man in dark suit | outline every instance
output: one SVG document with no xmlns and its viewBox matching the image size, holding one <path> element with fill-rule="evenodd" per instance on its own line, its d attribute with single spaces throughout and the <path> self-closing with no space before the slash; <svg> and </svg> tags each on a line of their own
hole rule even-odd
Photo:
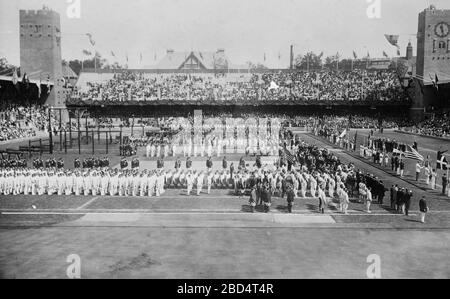
<svg viewBox="0 0 450 299">
<path fill-rule="evenodd" d="M 448 179 L 445 172 L 442 177 L 442 194 L 444 195 L 446 194 L 446 190 L 448 182 Z"/>
<path fill-rule="evenodd" d="M 222 166 L 223 170 L 227 170 L 228 166 L 226 156 L 223 157 Z"/>
<path fill-rule="evenodd" d="M 420 221 L 421 223 L 425 223 L 425 218 L 426 214 L 429 210 L 427 203 L 425 199 L 425 196 L 422 196 L 421 200 L 419 202 L 420 217 Z"/>
<path fill-rule="evenodd" d="M 178 156 L 175 162 L 175 168 L 177 171 L 180 167 L 181 169 L 181 161 Z"/>
<path fill-rule="evenodd" d="M 288 212 L 291 213 L 292 213 L 292 209 L 295 196 L 293 189 L 291 185 L 289 185 L 287 190 L 287 194 Z"/>
<path fill-rule="evenodd" d="M 187 157 L 186 164 L 186 168 L 189 169 L 192 167 L 192 162 L 190 158 L 191 157 Z"/>
<path fill-rule="evenodd" d="M 211 156 L 209 157 L 208 158 L 206 162 L 206 166 L 208 170 L 209 171 L 210 171 L 213 165 L 212 159 Z"/>
<path fill-rule="evenodd" d="M 408 216 L 408 214 L 410 207 L 412 195 L 413 195 L 412 190 L 406 190 L 404 197 L 405 215 Z"/>
</svg>

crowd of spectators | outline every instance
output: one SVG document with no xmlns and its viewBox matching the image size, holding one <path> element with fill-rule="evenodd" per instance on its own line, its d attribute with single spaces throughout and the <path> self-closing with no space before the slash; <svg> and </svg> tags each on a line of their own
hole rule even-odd
<svg viewBox="0 0 450 299">
<path fill-rule="evenodd" d="M 30 106 L 26 107 L 20 106 L 9 106 L 0 110 L 0 142 L 3 141 L 36 136 L 39 131 L 46 131 L 48 124 L 48 114 L 46 108 L 42 106 Z M 57 126 L 56 119 L 53 119 L 54 125 Z"/>
<path fill-rule="evenodd" d="M 110 80 L 103 82 L 87 82 L 86 86 L 81 86 L 72 97 L 84 100 L 101 101 L 154 101 L 158 100 L 181 101 L 224 101 L 228 102 L 247 101 L 270 101 L 274 100 L 283 101 L 295 100 L 312 101 L 353 101 L 366 100 L 395 101 L 407 99 L 396 73 L 392 71 L 373 71 L 356 70 L 352 71 L 286 72 L 255 74 L 248 73 L 242 74 L 160 74 L 129 72 L 116 73 Z"/>
<path fill-rule="evenodd" d="M 450 114 L 442 114 L 444 115 L 435 116 L 429 119 L 425 120 L 417 125 L 413 126 L 410 130 L 411 132 L 419 134 L 444 138 L 450 138 Z M 406 127 L 404 130 L 408 130 Z"/>
</svg>

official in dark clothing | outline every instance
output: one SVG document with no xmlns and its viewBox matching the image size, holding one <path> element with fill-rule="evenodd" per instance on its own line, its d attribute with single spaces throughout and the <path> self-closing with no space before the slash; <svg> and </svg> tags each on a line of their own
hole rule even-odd
<svg viewBox="0 0 450 299">
<path fill-rule="evenodd" d="M 446 194 L 446 190 L 448 182 L 448 179 L 445 172 L 442 177 L 442 194 L 444 195 Z"/>
<path fill-rule="evenodd" d="M 294 201 L 295 195 L 292 187 L 290 186 L 289 185 L 287 192 L 287 196 L 288 212 L 291 213 L 292 213 L 292 209 Z"/>
<path fill-rule="evenodd" d="M 162 157 L 159 157 L 157 161 L 157 168 L 159 169 L 164 168 L 164 161 Z"/>
<path fill-rule="evenodd" d="M 189 156 L 188 158 L 187 156 L 186 164 L 186 168 L 189 169 L 192 167 L 192 161 Z"/>
<path fill-rule="evenodd" d="M 394 193 L 396 192 L 395 187 L 393 184 L 390 189 L 390 205 L 391 209 L 395 209 L 395 202 Z"/>
<path fill-rule="evenodd" d="M 421 200 L 419 202 L 420 217 L 420 221 L 421 223 L 425 223 L 425 218 L 426 214 L 429 210 L 429 208 L 425 199 L 425 196 L 422 196 Z"/>
<path fill-rule="evenodd" d="M 222 166 L 223 170 L 226 170 L 228 168 L 227 159 L 226 161 L 226 157 L 225 155 L 222 161 Z"/>
<path fill-rule="evenodd" d="M 177 157 L 176 161 L 175 162 L 175 168 L 177 171 L 180 167 L 181 169 L 181 160 Z"/>
<path fill-rule="evenodd" d="M 209 169 L 207 170 L 211 170 L 211 169 L 213 166 L 212 158 L 210 157 L 209 156 L 206 162 L 206 167 Z"/>
<path fill-rule="evenodd" d="M 406 192 L 404 196 L 404 204 L 405 214 L 406 216 L 410 215 L 408 213 L 410 208 L 412 195 L 412 190 L 406 190 Z"/>
</svg>

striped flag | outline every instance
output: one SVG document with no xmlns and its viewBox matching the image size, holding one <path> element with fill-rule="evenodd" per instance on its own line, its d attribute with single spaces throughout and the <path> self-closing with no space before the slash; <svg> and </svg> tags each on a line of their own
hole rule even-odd
<svg viewBox="0 0 450 299">
<path fill-rule="evenodd" d="M 404 156 L 404 158 L 416 160 L 423 162 L 424 161 L 424 157 L 416 150 L 409 145 L 406 146 L 406 151 L 403 152 L 397 149 L 394 149 L 394 153 L 399 153 Z"/>
<path fill-rule="evenodd" d="M 284 148 L 284 151 L 287 161 L 291 163 L 292 164 L 294 164 L 296 159 L 296 157 L 286 148 Z"/>
</svg>

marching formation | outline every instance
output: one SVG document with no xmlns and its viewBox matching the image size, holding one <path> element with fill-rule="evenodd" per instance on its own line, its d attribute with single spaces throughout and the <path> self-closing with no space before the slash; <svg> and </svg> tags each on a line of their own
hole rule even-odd
<svg viewBox="0 0 450 299">
<path fill-rule="evenodd" d="M 187 195 L 195 194 L 210 193 L 212 188 L 234 189 L 236 196 L 250 195 L 249 205 L 254 208 L 258 203 L 264 205 L 266 213 L 270 210 L 271 196 L 287 197 L 289 210 L 292 211 L 294 199 L 310 197 L 318 199 L 319 212 L 324 213 L 329 203 L 337 200 L 341 213 L 347 213 L 349 199 L 356 191 L 366 204 L 367 212 L 370 212 L 370 203 L 376 199 L 382 204 L 385 190 L 381 181 L 369 174 L 363 174 L 351 164 L 342 164 L 337 157 L 326 149 L 322 149 L 297 140 L 292 148 L 295 164 L 277 163 L 270 165 L 258 163 L 250 166 L 243 161 L 235 171 L 234 166 L 213 172 L 208 162 L 205 170 L 192 170 L 187 162 L 186 169 L 182 169 L 180 163 L 175 163 L 175 169 L 164 169 L 163 165 L 155 170 L 139 170 L 138 160 L 132 163 L 133 169 L 114 169 L 107 167 L 88 167 L 92 163 L 83 163 L 84 168 L 80 168 L 80 163 L 75 160 L 75 170 L 54 167 L 48 168 L 39 167 L 34 169 L 22 167 L 0 169 L 0 194 L 9 195 L 77 195 L 140 196 L 160 196 L 168 189 L 178 188 L 185 189 Z M 227 165 L 225 158 L 222 165 Z"/>
</svg>

